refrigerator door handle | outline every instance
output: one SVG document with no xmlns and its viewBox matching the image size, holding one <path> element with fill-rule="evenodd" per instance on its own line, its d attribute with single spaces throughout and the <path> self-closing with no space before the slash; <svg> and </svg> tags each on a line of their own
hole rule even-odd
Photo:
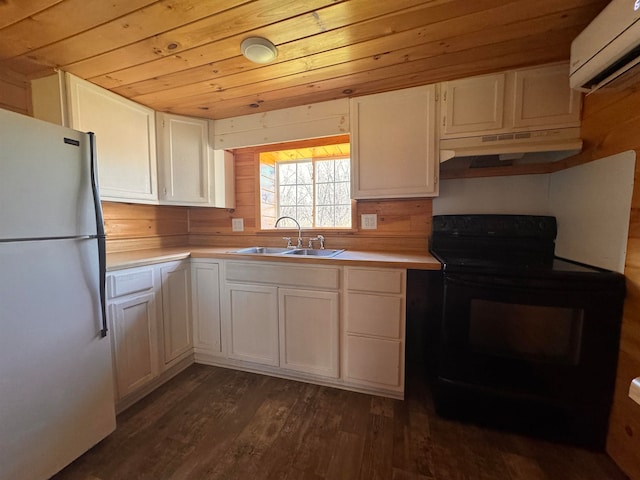
<svg viewBox="0 0 640 480">
<path fill-rule="evenodd" d="M 97 234 L 99 265 L 100 300 L 102 321 L 102 326 L 100 334 L 103 338 L 107 336 L 108 329 L 107 325 L 106 306 L 106 238 L 98 185 L 97 170 L 97 154 L 95 136 L 94 132 L 89 132 L 91 177 L 91 183 L 93 195 Z"/>
</svg>

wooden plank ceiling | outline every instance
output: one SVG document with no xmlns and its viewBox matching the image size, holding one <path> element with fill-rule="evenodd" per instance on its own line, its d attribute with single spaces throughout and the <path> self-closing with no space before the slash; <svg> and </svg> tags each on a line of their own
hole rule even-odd
<svg viewBox="0 0 640 480">
<path fill-rule="evenodd" d="M 0 68 L 34 79 L 49 73 L 57 67 L 157 110 L 209 118 L 223 118 L 390 90 L 517 67 L 568 59 L 571 40 L 604 8 L 606 0 L 155 0 L 0 0 Z M 278 46 L 278 58 L 268 65 L 253 64 L 240 55 L 240 42 L 248 36 L 265 36 Z"/>
</svg>

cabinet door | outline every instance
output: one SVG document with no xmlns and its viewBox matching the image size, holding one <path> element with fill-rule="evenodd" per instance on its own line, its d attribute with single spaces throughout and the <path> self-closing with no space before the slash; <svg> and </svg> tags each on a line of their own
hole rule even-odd
<svg viewBox="0 0 640 480">
<path fill-rule="evenodd" d="M 143 386 L 158 375 L 158 359 L 157 318 L 154 293 L 152 292 L 112 301 L 109 309 L 113 341 L 115 369 L 117 390 L 119 399 Z"/>
<path fill-rule="evenodd" d="M 441 89 L 442 97 L 440 138 L 448 138 L 466 136 L 501 130 L 504 126 L 503 112 L 504 108 L 505 82 L 506 73 L 481 76 L 442 83 Z"/>
<path fill-rule="evenodd" d="M 278 333 L 278 306 L 277 287 L 257 285 L 227 284 L 225 288 L 225 318 L 228 330 L 228 354 L 230 358 L 268 365 L 278 366 L 279 362 Z"/>
<path fill-rule="evenodd" d="M 353 335 L 346 335 L 345 379 L 349 382 L 368 385 L 374 387 L 396 390 L 403 390 L 404 378 L 404 350 L 402 341 Z"/>
<path fill-rule="evenodd" d="M 157 203 L 158 198 L 157 189 L 155 122 L 154 111 L 90 83 L 68 74 L 68 90 L 70 106 L 70 119 L 71 127 L 77 130 L 94 132 L 96 136 L 100 190 L 102 199 L 119 201 L 132 200 L 141 203 Z"/>
<path fill-rule="evenodd" d="M 580 127 L 581 93 L 571 89 L 569 85 L 569 69 L 567 63 L 558 65 L 546 66 L 541 68 L 521 70 L 514 72 L 514 80 L 515 84 L 513 106 L 513 123 L 515 128 L 529 129 L 530 127 L 543 126 L 547 128 Z"/>
<path fill-rule="evenodd" d="M 351 99 L 352 163 L 352 196 L 357 199 L 432 196 L 437 194 L 436 176 L 438 164 L 436 160 L 435 85 L 426 86 L 355 98 Z"/>
<path fill-rule="evenodd" d="M 281 288 L 279 292 L 280 360 L 280 367 L 302 372 L 336 378 L 339 374 L 338 362 L 339 358 L 339 326 L 338 293 L 334 292 L 313 291 Z"/>
<path fill-rule="evenodd" d="M 192 350 L 191 315 L 190 269 L 188 261 L 175 264 L 164 265 L 160 268 L 162 283 L 162 313 L 164 361 L 165 365 L 182 358 Z"/>
<path fill-rule="evenodd" d="M 192 204 L 201 204 L 205 205 L 209 203 L 209 183 L 210 169 L 207 120 L 186 117 L 158 112 L 156 120 L 158 135 L 158 169 L 160 198 L 163 203 Z"/>
<path fill-rule="evenodd" d="M 202 353 L 220 356 L 223 352 L 220 312 L 219 275 L 221 266 L 217 263 L 208 263 L 192 261 L 191 267 L 192 283 L 193 327 L 194 327 L 193 340 L 196 353 Z"/>
</svg>

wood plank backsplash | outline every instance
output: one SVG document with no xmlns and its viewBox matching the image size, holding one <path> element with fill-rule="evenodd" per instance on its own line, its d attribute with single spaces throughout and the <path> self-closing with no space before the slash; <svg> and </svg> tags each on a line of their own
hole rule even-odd
<svg viewBox="0 0 640 480">
<path fill-rule="evenodd" d="M 113 202 L 102 202 L 108 252 L 186 245 L 188 244 L 188 208 L 182 207 L 132 204 Z"/>
</svg>

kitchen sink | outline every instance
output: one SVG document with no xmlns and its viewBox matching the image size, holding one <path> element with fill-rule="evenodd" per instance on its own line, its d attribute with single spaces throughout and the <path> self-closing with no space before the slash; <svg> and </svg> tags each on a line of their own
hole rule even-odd
<svg viewBox="0 0 640 480">
<path fill-rule="evenodd" d="M 269 247 L 257 246 L 255 247 L 250 247 L 232 251 L 231 253 L 258 255 L 283 255 L 306 256 L 324 257 L 329 258 L 335 256 L 344 251 L 344 249 L 329 249 L 297 248 L 293 249 L 291 248 Z"/>
<path fill-rule="evenodd" d="M 285 253 L 288 255 L 313 256 L 322 257 L 331 257 L 335 256 L 344 251 L 344 249 L 322 249 L 304 248 L 299 249 L 294 249 Z"/>
<path fill-rule="evenodd" d="M 232 253 L 243 254 L 271 255 L 275 255 L 279 254 L 288 253 L 292 251 L 291 249 L 279 247 L 271 247 L 258 246 L 254 247 L 250 247 L 238 250 L 233 251 Z"/>
</svg>

